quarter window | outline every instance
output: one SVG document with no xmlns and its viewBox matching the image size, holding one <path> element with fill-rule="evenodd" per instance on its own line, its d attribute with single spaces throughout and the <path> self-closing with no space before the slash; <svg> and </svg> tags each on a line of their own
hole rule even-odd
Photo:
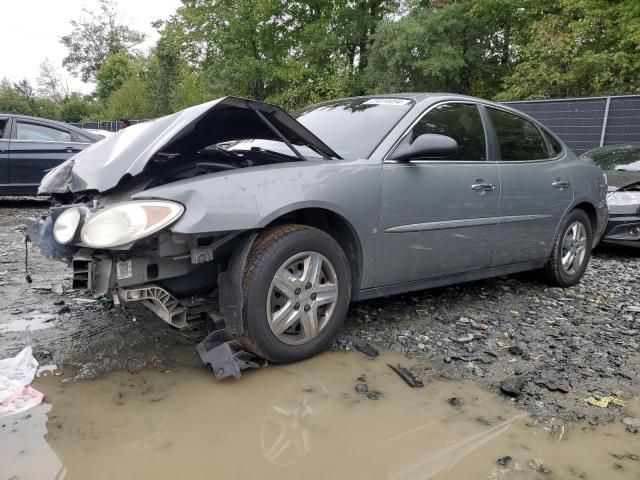
<svg viewBox="0 0 640 480">
<path fill-rule="evenodd" d="M 478 109 L 475 105 L 454 103 L 438 106 L 430 111 L 415 125 L 408 138 L 409 143 L 422 134 L 438 134 L 452 137 L 458 144 L 458 152 L 454 155 L 440 160 L 463 161 L 486 161 L 486 147 L 484 129 Z"/>
<path fill-rule="evenodd" d="M 500 110 L 488 107 L 487 111 L 496 133 L 502 161 L 522 161 L 546 159 L 549 158 L 549 154 L 547 145 L 536 125 L 529 121 L 519 116 Z"/>
<path fill-rule="evenodd" d="M 39 141 L 62 142 L 71 142 L 71 137 L 70 133 L 66 131 L 35 124 L 21 122 L 17 122 L 17 140 Z"/>
<path fill-rule="evenodd" d="M 562 151 L 562 146 L 555 137 L 554 137 L 547 132 L 543 130 L 543 134 L 548 143 L 551 147 L 553 153 L 553 157 L 559 155 Z"/>
</svg>

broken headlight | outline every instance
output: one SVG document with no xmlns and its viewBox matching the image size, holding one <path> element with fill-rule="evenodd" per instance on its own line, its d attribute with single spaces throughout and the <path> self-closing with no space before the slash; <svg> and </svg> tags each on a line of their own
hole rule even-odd
<svg viewBox="0 0 640 480">
<path fill-rule="evenodd" d="M 611 206 L 622 206 L 627 205 L 640 204 L 640 191 L 617 191 L 610 194 L 607 198 L 607 204 Z"/>
<path fill-rule="evenodd" d="M 84 244 L 93 248 L 110 248 L 124 245 L 145 237 L 164 228 L 179 218 L 184 211 L 184 207 L 177 203 L 165 201 L 134 201 L 111 206 L 89 217 L 81 231 L 81 239 Z"/>
<path fill-rule="evenodd" d="M 55 222 L 53 229 L 53 235 L 57 243 L 62 244 L 69 244 L 75 237 L 82 218 L 81 209 L 73 207 L 75 208 L 70 208 L 61 213 Z"/>
</svg>

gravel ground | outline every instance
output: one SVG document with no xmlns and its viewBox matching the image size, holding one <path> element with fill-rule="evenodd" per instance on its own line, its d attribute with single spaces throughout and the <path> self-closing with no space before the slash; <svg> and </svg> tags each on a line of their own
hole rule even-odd
<svg viewBox="0 0 640 480">
<path fill-rule="evenodd" d="M 352 304 L 344 330 L 333 346 L 339 350 L 367 344 L 404 353 L 410 357 L 407 364 L 424 379 L 443 377 L 453 380 L 472 379 L 488 389 L 501 392 L 519 406 L 542 418 L 555 417 L 599 423 L 626 415 L 624 406 L 611 405 L 607 408 L 593 407 L 583 400 L 589 397 L 597 400 L 613 396 L 623 400 L 640 396 L 640 301 L 638 271 L 640 252 L 625 250 L 598 250 L 581 284 L 571 289 L 547 288 L 531 274 L 507 277 Z M 0 359 L 14 354 L 30 343 L 40 364 L 66 364 L 78 368 L 78 378 L 91 378 L 108 371 L 126 369 L 132 371 L 150 367 L 171 368 L 180 354 L 193 351 L 189 348 L 203 332 L 199 330 L 177 332 L 142 308 L 118 310 L 70 290 L 70 269 L 31 251 L 30 267 L 33 284 L 25 281 L 22 224 L 25 218 L 43 213 L 47 205 L 36 200 L 0 200 Z"/>
</svg>

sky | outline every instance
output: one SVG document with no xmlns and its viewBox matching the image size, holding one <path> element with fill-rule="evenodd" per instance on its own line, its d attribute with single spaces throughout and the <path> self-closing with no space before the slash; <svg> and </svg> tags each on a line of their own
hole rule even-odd
<svg viewBox="0 0 640 480">
<path fill-rule="evenodd" d="M 5 78 L 15 82 L 27 77 L 35 87 L 39 72 L 40 63 L 47 57 L 59 71 L 71 90 L 86 93 L 93 91 L 94 85 L 84 83 L 78 78 L 72 77 L 62 66 L 62 61 L 66 54 L 66 49 L 60 42 L 60 37 L 71 32 L 70 20 L 79 17 L 84 6 L 90 10 L 98 9 L 96 0 L 0 0 L 0 30 L 4 39 L 4 45 L 0 70 L 0 79 Z M 148 35 L 141 49 L 147 49 L 155 44 L 158 36 L 150 24 L 155 20 L 168 18 L 180 4 L 180 0 L 118 0 L 118 10 L 121 22 Z"/>
</svg>

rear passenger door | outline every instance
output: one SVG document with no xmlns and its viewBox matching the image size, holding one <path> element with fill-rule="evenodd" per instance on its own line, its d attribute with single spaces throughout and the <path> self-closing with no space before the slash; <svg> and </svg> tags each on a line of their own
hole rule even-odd
<svg viewBox="0 0 640 480">
<path fill-rule="evenodd" d="M 8 155 L 10 131 L 10 119 L 7 117 L 0 117 L 0 190 L 6 193 L 10 183 L 9 176 L 9 168 Z"/>
<path fill-rule="evenodd" d="M 565 161 L 565 153 L 558 142 L 532 122 L 525 118 L 505 110 L 489 107 L 484 107 L 491 126 L 495 146 L 493 154 L 498 161 L 501 183 L 500 221 L 498 229 L 494 259 L 495 266 L 547 258 L 550 255 L 557 227 L 563 215 L 573 201 L 573 190 L 571 175 Z"/>
<path fill-rule="evenodd" d="M 9 156 L 9 173 L 10 181 L 14 190 L 32 189 L 35 191 L 46 171 L 58 165 L 82 149 L 85 145 L 77 141 L 72 132 L 53 124 L 27 119 L 15 118 L 13 124 L 13 130 Z"/>
</svg>

